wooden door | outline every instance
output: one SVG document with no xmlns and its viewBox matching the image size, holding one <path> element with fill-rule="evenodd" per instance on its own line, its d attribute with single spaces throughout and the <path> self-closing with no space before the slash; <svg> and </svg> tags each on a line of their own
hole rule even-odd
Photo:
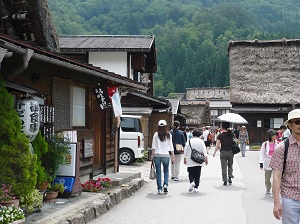
<svg viewBox="0 0 300 224">
<path fill-rule="evenodd" d="M 105 110 L 100 110 L 100 109 L 96 103 L 96 100 L 93 104 L 92 118 L 93 134 L 94 151 L 93 172 L 93 176 L 98 175 L 102 173 L 105 173 L 104 167 L 105 159 L 104 154 L 105 156 L 105 137 L 106 133 L 105 129 L 106 125 L 106 121 L 105 117 L 106 115 Z"/>
</svg>

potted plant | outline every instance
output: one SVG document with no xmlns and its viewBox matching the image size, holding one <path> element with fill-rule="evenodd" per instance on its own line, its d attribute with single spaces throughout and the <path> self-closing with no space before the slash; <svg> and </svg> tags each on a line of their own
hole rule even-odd
<svg viewBox="0 0 300 224">
<path fill-rule="evenodd" d="M 43 165 L 42 160 L 43 155 L 48 152 L 48 144 L 44 137 L 42 136 L 41 131 L 39 131 L 36 137 L 32 142 L 32 146 L 35 154 L 36 154 L 37 158 L 37 173 L 36 188 L 40 190 L 40 191 L 44 191 L 47 190 L 49 184 L 52 180 L 50 176 L 46 171 Z"/>
<path fill-rule="evenodd" d="M 48 188 L 48 190 L 44 198 L 47 200 L 53 199 L 57 197 L 58 195 L 58 193 L 63 193 L 65 189 L 64 185 L 60 183 L 56 183 L 52 185 Z"/>
<path fill-rule="evenodd" d="M 0 206 L 0 223 L 7 224 L 17 224 L 24 223 L 25 221 L 25 215 L 22 209 L 12 206 L 13 207 Z"/>
<path fill-rule="evenodd" d="M 13 206 L 18 207 L 19 205 L 19 199 L 16 198 L 12 191 L 12 185 L 8 184 L 2 184 L 1 188 L 0 189 L 0 204 L 7 207 L 11 207 Z"/>
<path fill-rule="evenodd" d="M 45 173 L 47 174 L 50 181 L 51 183 L 55 178 L 58 173 L 59 175 L 59 166 L 67 164 L 67 162 L 66 157 L 70 155 L 70 153 L 68 147 L 68 142 L 65 142 L 63 138 L 56 134 L 52 137 L 48 143 L 48 151 L 44 153 L 41 157 L 42 165 L 44 168 Z"/>
<path fill-rule="evenodd" d="M 43 200 L 43 194 L 41 194 L 39 190 L 35 189 L 29 194 L 20 196 L 20 206 L 23 210 L 26 216 L 34 212 L 39 212 L 42 210 Z"/>
</svg>

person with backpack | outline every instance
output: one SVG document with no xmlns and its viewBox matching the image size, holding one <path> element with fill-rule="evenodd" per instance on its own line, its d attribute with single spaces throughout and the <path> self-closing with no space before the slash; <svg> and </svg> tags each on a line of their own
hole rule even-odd
<svg viewBox="0 0 300 224">
<path fill-rule="evenodd" d="M 282 219 L 282 224 L 299 224 L 300 216 L 300 170 L 300 148 L 299 144 L 300 140 L 300 109 L 294 109 L 288 113 L 288 119 L 283 123 L 288 126 L 292 133 L 292 135 L 285 140 L 281 142 L 275 150 L 271 159 L 270 166 L 273 170 L 273 183 L 272 187 L 273 197 L 274 203 L 273 214 L 276 219 Z"/>
<path fill-rule="evenodd" d="M 265 171 L 265 180 L 266 194 L 270 194 L 271 192 L 271 181 L 272 169 L 269 165 L 273 154 L 275 149 L 279 143 L 276 139 L 276 138 L 278 134 L 274 129 L 269 129 L 267 132 L 267 141 L 263 142 L 260 150 L 259 159 L 260 169 Z"/>
</svg>

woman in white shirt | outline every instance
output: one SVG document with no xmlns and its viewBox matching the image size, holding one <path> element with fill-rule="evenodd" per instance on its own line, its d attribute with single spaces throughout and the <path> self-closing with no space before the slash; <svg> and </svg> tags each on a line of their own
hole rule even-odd
<svg viewBox="0 0 300 224">
<path fill-rule="evenodd" d="M 273 129 L 269 129 L 267 132 L 267 134 L 268 140 L 262 143 L 259 156 L 260 169 L 265 171 L 265 180 L 266 194 L 270 194 L 271 192 L 271 183 L 272 169 L 269 165 L 270 161 L 275 149 L 279 143 L 278 142 L 276 139 L 278 132 L 277 132 Z"/>
<path fill-rule="evenodd" d="M 171 153 L 171 159 L 173 163 L 175 159 L 174 152 L 174 150 L 172 140 L 172 136 L 166 129 L 167 124 L 165 120 L 160 120 L 158 123 L 158 127 L 157 132 L 154 133 L 152 143 L 152 158 L 154 161 L 156 168 L 156 174 L 157 174 L 156 178 L 157 184 L 158 194 L 162 194 L 162 189 L 165 194 L 168 193 L 169 168 L 170 155 Z M 162 186 L 161 173 L 161 165 L 163 165 L 164 179 L 163 185 Z"/>
<path fill-rule="evenodd" d="M 205 158 L 205 164 L 207 165 L 208 163 L 206 147 L 204 142 L 201 138 L 200 140 L 201 132 L 199 129 L 194 129 L 192 133 L 194 137 L 190 139 L 186 146 L 184 153 L 184 162 L 187 166 L 187 170 L 189 174 L 189 179 L 190 183 L 189 192 L 198 192 L 198 188 L 200 180 L 201 173 L 201 169 L 204 164 L 204 163 L 201 164 L 197 163 L 190 159 L 191 155 L 191 147 L 196 150 L 204 154 Z"/>
</svg>

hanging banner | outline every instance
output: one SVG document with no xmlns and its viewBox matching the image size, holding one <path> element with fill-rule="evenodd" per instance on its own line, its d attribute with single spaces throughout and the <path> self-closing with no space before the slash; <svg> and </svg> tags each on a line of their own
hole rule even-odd
<svg viewBox="0 0 300 224">
<path fill-rule="evenodd" d="M 108 94 L 112 102 L 113 107 L 114 111 L 115 117 L 121 116 L 122 114 L 122 109 L 121 104 L 120 97 L 118 89 L 118 87 L 116 86 L 112 87 L 109 87 L 108 90 Z"/>
<path fill-rule="evenodd" d="M 108 109 L 106 108 L 111 108 L 111 103 L 109 99 L 108 93 L 107 86 L 106 84 L 100 84 L 102 85 L 98 85 L 92 89 L 96 97 L 97 101 L 98 104 L 101 110 Z"/>
<path fill-rule="evenodd" d="M 31 142 L 33 141 L 38 133 L 40 126 L 40 110 L 39 103 L 35 100 L 32 99 L 34 98 L 28 98 L 18 101 L 17 106 L 17 111 L 22 123 L 22 130 L 21 130 L 27 137 L 30 141 Z"/>
</svg>

